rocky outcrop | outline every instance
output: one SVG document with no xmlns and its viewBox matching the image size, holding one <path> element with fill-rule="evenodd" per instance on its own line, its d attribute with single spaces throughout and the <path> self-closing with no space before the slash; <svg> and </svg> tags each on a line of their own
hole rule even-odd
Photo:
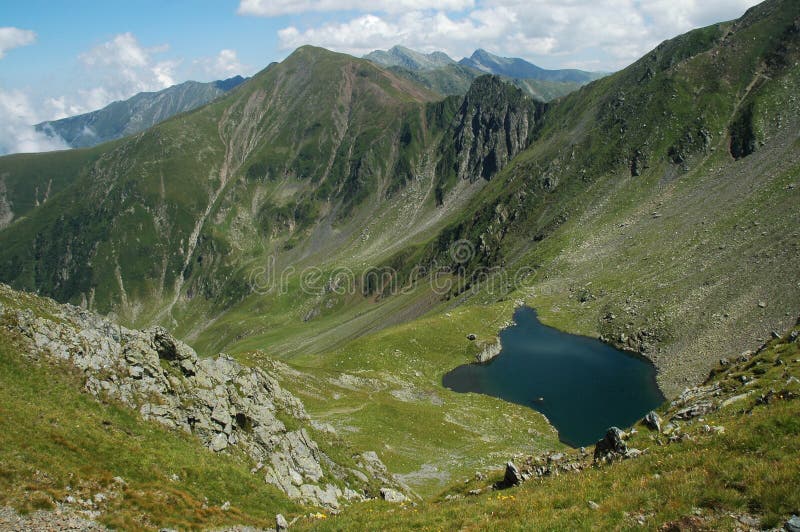
<svg viewBox="0 0 800 532">
<path fill-rule="evenodd" d="M 454 123 L 454 151 L 449 162 L 452 166 L 445 171 L 454 171 L 458 178 L 474 181 L 480 178 L 488 180 L 495 174 L 504 168 L 511 159 L 530 144 L 534 125 L 542 113 L 544 107 L 526 96 L 518 89 L 504 82 L 498 76 L 483 76 L 476 79 L 465 96 Z"/>
<path fill-rule="evenodd" d="M 301 402 L 280 386 L 274 376 L 262 369 L 248 367 L 223 354 L 214 358 L 200 359 L 190 347 L 174 338 L 164 328 L 156 327 L 142 331 L 131 330 L 76 307 L 48 303 L 44 312 L 36 312 L 22 305 L 13 307 L 0 303 L 0 325 L 16 333 L 30 344 L 29 354 L 34 357 L 50 357 L 70 362 L 85 373 L 85 391 L 98 398 L 116 400 L 137 411 L 146 419 L 196 435 L 212 452 L 223 452 L 234 447 L 245 453 L 255 464 L 253 471 L 281 489 L 291 498 L 333 509 L 340 507 L 340 501 L 364 498 L 366 485 L 375 479 L 384 484 L 396 485 L 375 453 L 369 454 L 369 466 L 360 471 L 344 468 L 325 455 L 306 428 L 313 425 Z M 21 295 L 41 304 L 44 300 L 17 293 L 0 284 L 0 301 Z M 380 470 L 379 479 L 372 470 Z"/>
<path fill-rule="evenodd" d="M 14 213 L 12 212 L 10 203 L 7 198 L 7 191 L 4 176 L 0 176 L 0 229 L 1 229 L 10 224 L 14 217 Z"/>
<path fill-rule="evenodd" d="M 486 346 L 476 355 L 476 363 L 483 364 L 489 362 L 501 354 L 502 346 L 499 339 L 493 343 Z"/>
</svg>

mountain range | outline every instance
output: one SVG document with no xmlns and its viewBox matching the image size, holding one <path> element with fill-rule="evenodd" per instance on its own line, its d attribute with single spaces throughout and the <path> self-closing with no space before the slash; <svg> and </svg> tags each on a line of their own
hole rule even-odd
<svg viewBox="0 0 800 532">
<path fill-rule="evenodd" d="M 620 72 L 602 76 L 578 71 L 551 71 L 479 51 L 463 61 L 397 48 L 359 58 L 307 45 L 198 108 L 175 115 L 143 131 L 82 150 L 0 157 L 0 282 L 0 347 L 6 402 L 25 396 L 41 414 L 1 416 L 6 439 L 23 417 L 33 425 L 24 454 L 0 453 L 0 492 L 22 509 L 65 498 L 73 470 L 87 470 L 80 494 L 114 493 L 102 511 L 107 522 L 129 528 L 138 523 L 202 528 L 234 523 L 268 526 L 264 512 L 297 515 L 296 527 L 325 529 L 486 527 L 707 529 L 782 526 L 800 506 L 797 489 L 800 285 L 796 266 L 800 261 L 800 106 L 800 5 L 794 0 L 767 0 L 734 21 L 717 23 L 665 41 Z M 480 394 L 458 394 L 442 386 L 442 375 L 492 349 L 519 305 L 532 306 L 544 324 L 605 342 L 653 362 L 666 403 L 633 430 L 610 430 L 590 453 L 563 445 L 545 417 L 532 409 Z M 159 482 L 150 483 L 107 448 L 139 445 L 126 434 L 145 433 Z M 552 100 L 519 88 L 523 81 L 533 87 L 572 87 Z M 77 437 L 104 460 L 88 468 L 84 449 L 60 443 Z M 130 409 L 183 432 L 144 429 Z M 276 480 L 265 489 L 246 480 L 248 473 Z M 340 516 L 317 515 L 348 504 L 349 490 L 358 494 Z M 128 491 L 113 479 L 117 470 L 132 478 Z M 19 437 L 0 449 L 21 447 Z M 271 502 L 261 511 L 254 496 Z"/>
<path fill-rule="evenodd" d="M 484 74 L 493 74 L 518 87 L 531 96 L 542 101 L 548 101 L 573 91 L 583 84 L 603 76 L 605 74 L 585 72 L 578 70 L 546 70 L 519 58 L 506 58 L 494 55 L 481 49 L 475 51 L 471 57 L 456 61 L 443 52 L 422 53 L 400 46 L 395 46 L 387 51 L 376 50 L 363 57 L 376 64 L 386 67 L 395 73 L 421 84 L 441 94 L 450 95 L 464 95 L 473 80 Z"/>
</svg>

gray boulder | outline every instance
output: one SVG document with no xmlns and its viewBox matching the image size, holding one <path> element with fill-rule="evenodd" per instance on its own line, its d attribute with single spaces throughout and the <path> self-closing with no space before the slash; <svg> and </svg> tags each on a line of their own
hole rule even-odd
<svg viewBox="0 0 800 532">
<path fill-rule="evenodd" d="M 659 415 L 653 411 L 650 411 L 643 419 L 643 423 L 649 428 L 658 432 L 661 432 L 661 419 Z"/>
<path fill-rule="evenodd" d="M 786 522 L 783 528 L 788 532 L 800 532 L 800 517 L 796 515 L 792 515 Z"/>
<path fill-rule="evenodd" d="M 623 437 L 623 431 L 616 427 L 610 427 L 602 439 L 595 444 L 594 459 L 596 460 L 608 457 L 623 456 L 627 453 L 628 449 Z"/>
<path fill-rule="evenodd" d="M 504 477 L 504 484 L 508 486 L 515 486 L 520 484 L 524 481 L 521 473 L 517 467 L 512 461 L 507 462 Z"/>
<path fill-rule="evenodd" d="M 407 499 L 405 495 L 398 491 L 393 489 L 384 487 L 380 489 L 380 494 L 382 499 L 388 502 L 393 503 L 401 503 L 406 501 Z"/>
</svg>

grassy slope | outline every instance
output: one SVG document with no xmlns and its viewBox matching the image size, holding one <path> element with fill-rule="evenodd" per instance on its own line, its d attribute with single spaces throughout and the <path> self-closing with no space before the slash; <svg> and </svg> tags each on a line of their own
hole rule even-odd
<svg viewBox="0 0 800 532">
<path fill-rule="evenodd" d="M 642 425 L 627 445 L 647 451 L 640 458 L 559 476 L 541 478 L 505 491 L 491 491 L 457 500 L 440 500 L 410 507 L 373 502 L 357 505 L 341 515 L 323 522 L 301 521 L 300 528 L 328 530 L 356 529 L 365 530 L 513 530 L 656 529 L 667 523 L 675 529 L 733 530 L 742 527 L 736 517 L 744 515 L 759 518 L 762 528 L 780 526 L 788 516 L 800 510 L 800 492 L 795 488 L 800 469 L 800 343 L 789 343 L 786 338 L 775 341 L 750 360 L 720 370 L 708 383 L 722 386 L 722 399 L 749 392 L 748 396 L 713 413 L 680 425 L 690 438 L 679 443 L 659 444 L 653 433 Z M 483 481 L 469 480 L 449 493 L 457 496 L 501 478 L 500 471 Z M 705 431 L 704 425 L 725 427 L 723 434 Z M 664 418 L 676 410 L 665 406 L 659 411 Z M 767 402 L 759 400 L 772 390 L 777 396 Z M 589 508 L 588 500 L 600 504 L 597 510 Z M 740 376 L 750 377 L 751 384 L 743 385 Z"/>
<path fill-rule="evenodd" d="M 121 529 L 158 529 L 162 527 L 201 528 L 240 523 L 263 527 L 274 523 L 275 512 L 296 513 L 303 509 L 252 473 L 245 459 L 212 454 L 192 437 L 141 420 L 136 413 L 115 404 L 101 404 L 81 392 L 81 379 L 72 368 L 42 361 L 32 361 L 21 352 L 17 339 L 7 333 L 0 333 L 0 504 L 13 506 L 21 511 L 52 507 L 69 496 L 79 499 L 91 499 L 99 492 L 111 497 L 100 505 L 102 523 Z M 221 507 L 228 500 L 232 508 L 224 512 Z M 125 481 L 124 487 L 113 480 L 119 476 Z"/>
</svg>

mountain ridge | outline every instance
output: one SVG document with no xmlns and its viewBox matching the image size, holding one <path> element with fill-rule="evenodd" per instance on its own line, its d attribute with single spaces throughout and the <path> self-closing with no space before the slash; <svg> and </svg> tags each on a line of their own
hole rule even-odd
<svg viewBox="0 0 800 532">
<path fill-rule="evenodd" d="M 482 49 L 478 49 L 468 58 L 462 58 L 458 63 L 488 73 L 518 79 L 537 79 L 547 81 L 570 82 L 584 84 L 604 76 L 604 73 L 589 72 L 573 69 L 547 70 L 520 58 L 508 58 L 495 55 Z"/>
</svg>

